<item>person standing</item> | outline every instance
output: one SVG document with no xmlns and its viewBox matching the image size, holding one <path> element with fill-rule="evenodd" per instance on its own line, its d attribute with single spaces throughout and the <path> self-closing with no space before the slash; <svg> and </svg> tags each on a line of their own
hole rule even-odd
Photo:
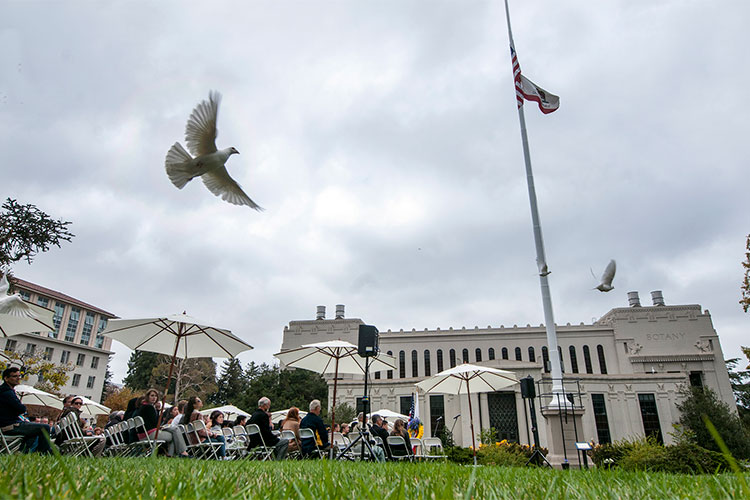
<svg viewBox="0 0 750 500">
<path fill-rule="evenodd" d="M 0 386 L 0 428 L 4 434 L 11 436 L 17 435 L 24 437 L 24 448 L 27 452 L 35 447 L 35 451 L 41 454 L 49 454 L 51 451 L 49 439 L 50 426 L 46 424 L 26 422 L 21 417 L 26 411 L 26 407 L 21 402 L 16 393 L 14 388 L 20 384 L 21 376 L 20 369 L 16 367 L 8 367 L 2 373 L 3 382 Z"/>
<path fill-rule="evenodd" d="M 288 439 L 275 436 L 272 431 L 270 424 L 269 412 L 271 405 L 270 399 L 266 397 L 262 397 L 258 402 L 258 407 L 251 416 L 247 423 L 257 425 L 260 430 L 260 435 L 255 434 L 250 436 L 250 440 L 248 446 L 248 451 L 264 443 L 268 447 L 274 447 L 274 460 L 283 460 L 286 456 L 288 449 L 289 443 Z M 263 441 L 261 443 L 261 436 Z"/>
</svg>

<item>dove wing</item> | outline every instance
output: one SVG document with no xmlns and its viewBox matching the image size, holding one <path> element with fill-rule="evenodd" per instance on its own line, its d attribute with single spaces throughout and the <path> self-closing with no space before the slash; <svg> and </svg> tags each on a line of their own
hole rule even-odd
<svg viewBox="0 0 750 500">
<path fill-rule="evenodd" d="M 608 286 L 611 286 L 613 280 L 615 275 L 616 269 L 616 264 L 615 260 L 611 260 L 607 266 L 601 278 L 601 283 Z"/>
<path fill-rule="evenodd" d="M 16 295 L 10 295 L 0 299 L 0 314 L 5 314 L 20 317 L 38 318 L 37 314 L 24 302 L 20 296 Z"/>
<path fill-rule="evenodd" d="M 236 205 L 246 205 L 258 211 L 264 210 L 252 200 L 249 197 L 235 180 L 231 178 L 227 171 L 225 166 L 221 166 L 202 175 L 201 177 L 207 189 L 215 195 L 220 196 L 223 200 Z"/>
<path fill-rule="evenodd" d="M 189 151 L 196 157 L 217 151 L 215 140 L 218 134 L 216 127 L 218 108 L 221 99 L 221 95 L 215 91 L 209 92 L 209 101 L 204 100 L 193 110 L 187 123 L 185 133 L 186 141 Z"/>
</svg>

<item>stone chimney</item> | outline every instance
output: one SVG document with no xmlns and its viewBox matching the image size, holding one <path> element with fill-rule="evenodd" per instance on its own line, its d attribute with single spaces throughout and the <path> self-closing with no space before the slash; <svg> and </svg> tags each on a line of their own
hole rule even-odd
<svg viewBox="0 0 750 500">
<path fill-rule="evenodd" d="M 632 291 L 627 293 L 629 305 L 631 307 L 641 307 L 638 291 Z"/>
<path fill-rule="evenodd" d="M 337 304 L 336 307 L 335 319 L 344 319 L 345 315 L 345 305 L 341 304 Z"/>
<path fill-rule="evenodd" d="M 651 292 L 652 301 L 654 306 L 665 306 L 664 297 L 663 299 L 662 291 L 660 290 L 656 290 Z"/>
<path fill-rule="evenodd" d="M 316 320 L 324 320 L 326 315 L 326 306 L 322 305 L 318 306 L 317 305 Z"/>
</svg>

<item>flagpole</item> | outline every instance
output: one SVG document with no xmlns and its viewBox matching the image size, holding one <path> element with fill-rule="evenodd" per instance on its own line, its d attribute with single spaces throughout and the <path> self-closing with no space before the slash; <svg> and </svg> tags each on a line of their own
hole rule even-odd
<svg viewBox="0 0 750 500">
<path fill-rule="evenodd" d="M 549 271 L 546 259 L 533 176 L 525 121 L 524 108 L 520 105 L 518 111 L 525 165 L 535 244 L 536 248 L 536 257 L 539 274 L 549 355 L 551 371 L 553 400 L 549 406 L 556 406 L 565 405 L 563 394 L 562 374 L 551 296 L 548 277 Z M 515 51 L 509 12 L 508 0 L 505 0 L 505 6 L 509 40 L 511 48 Z M 514 76 L 514 89 L 515 87 L 515 74 Z"/>
</svg>

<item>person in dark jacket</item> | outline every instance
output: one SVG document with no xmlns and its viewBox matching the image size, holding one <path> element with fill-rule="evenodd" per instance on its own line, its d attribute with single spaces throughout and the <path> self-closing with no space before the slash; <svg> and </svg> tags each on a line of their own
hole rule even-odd
<svg viewBox="0 0 750 500">
<path fill-rule="evenodd" d="M 373 436 L 377 436 L 381 438 L 383 443 L 382 448 L 379 444 L 373 448 L 377 460 L 381 462 L 385 460 L 385 457 L 391 458 L 391 454 L 387 444 L 387 438 L 389 435 L 384 419 L 380 415 L 376 414 L 372 416 L 372 425 L 369 427 Z"/>
<path fill-rule="evenodd" d="M 21 402 L 14 389 L 20 382 L 21 376 L 20 369 L 16 367 L 9 367 L 2 372 L 3 382 L 0 386 L 0 428 L 5 435 L 11 436 L 18 435 L 24 437 L 24 449 L 28 451 L 34 448 L 38 453 L 47 454 L 51 452 L 48 437 L 50 430 L 50 425 L 24 421 L 20 416 L 26 413 L 26 407 Z"/>
<path fill-rule="evenodd" d="M 143 397 L 143 402 L 137 411 L 135 416 L 139 416 L 143 419 L 145 429 L 151 439 L 155 438 L 159 416 L 155 406 L 159 398 L 159 394 L 157 390 L 153 389 L 149 389 Z M 158 439 L 167 442 L 167 452 L 169 456 L 176 456 L 178 455 L 187 456 L 186 445 L 181 433 L 178 428 L 168 427 L 162 427 L 158 435 Z M 137 436 L 139 440 L 148 440 L 146 433 L 139 432 Z"/>
<path fill-rule="evenodd" d="M 271 403 L 270 399 L 266 397 L 262 397 L 258 402 L 258 409 L 253 413 L 248 421 L 248 424 L 254 424 L 258 426 L 260 430 L 260 436 L 256 435 L 250 436 L 250 440 L 248 446 L 249 450 L 260 445 L 262 436 L 263 441 L 267 447 L 274 447 L 274 460 L 283 460 L 286 456 L 289 444 L 288 439 L 275 436 L 272 432 L 268 411 L 270 410 Z"/>
<path fill-rule="evenodd" d="M 321 410 L 321 404 L 319 400 L 315 399 L 309 404 L 309 412 L 302 420 L 300 424 L 300 429 L 308 428 L 313 430 L 315 434 L 315 441 L 309 438 L 301 440 L 301 446 L 303 455 L 308 456 L 313 456 L 316 450 L 316 446 L 322 450 L 326 450 L 330 447 L 329 443 L 328 432 L 320 416 Z"/>
</svg>

